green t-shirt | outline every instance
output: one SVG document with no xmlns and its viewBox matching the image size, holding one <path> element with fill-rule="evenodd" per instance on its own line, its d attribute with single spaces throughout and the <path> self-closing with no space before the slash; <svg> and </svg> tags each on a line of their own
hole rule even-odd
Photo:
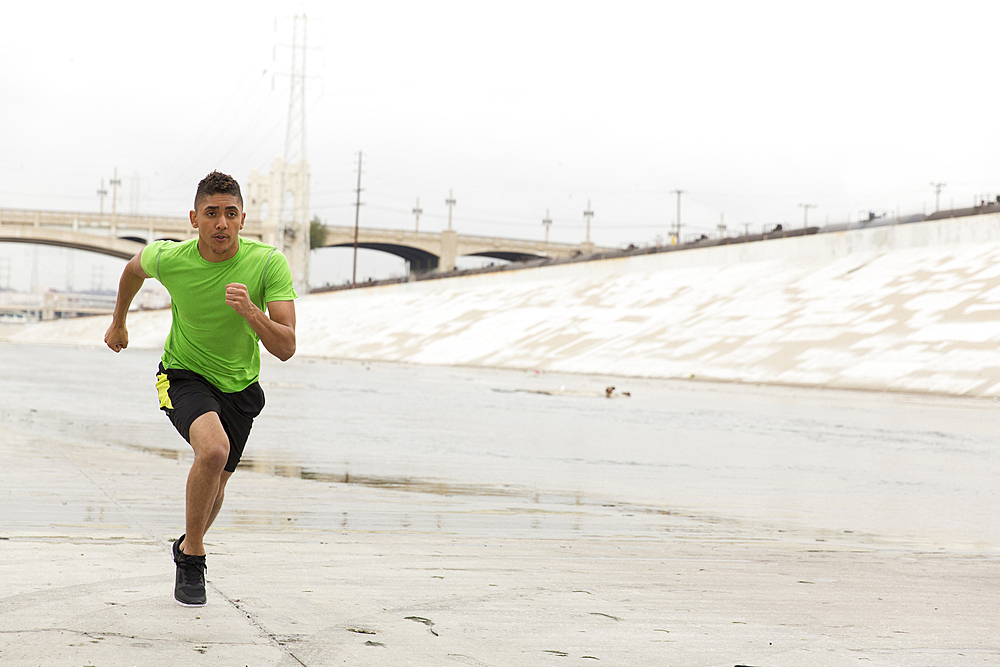
<svg viewBox="0 0 1000 667">
<path fill-rule="evenodd" d="M 142 249 L 141 268 L 164 285 L 171 297 L 172 322 L 162 357 L 163 368 L 184 369 L 201 374 L 220 390 L 227 393 L 241 391 L 258 379 L 260 366 L 259 338 L 244 318 L 225 302 L 226 284 L 241 283 L 247 286 L 251 301 L 264 311 L 268 302 L 293 300 L 297 297 L 287 259 L 273 247 L 256 240 L 241 238 L 238 253 L 229 260 L 216 263 L 205 260 L 197 250 L 197 237 L 183 242 L 157 241 Z"/>
</svg>

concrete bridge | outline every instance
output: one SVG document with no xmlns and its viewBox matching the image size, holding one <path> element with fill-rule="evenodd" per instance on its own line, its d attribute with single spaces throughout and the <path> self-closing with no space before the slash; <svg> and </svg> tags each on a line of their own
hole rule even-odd
<svg viewBox="0 0 1000 667">
<path fill-rule="evenodd" d="M 558 258 L 604 250 L 591 244 L 566 244 L 493 237 L 464 235 L 448 230 L 441 232 L 421 232 L 385 229 L 361 228 L 358 234 L 358 247 L 377 250 L 398 256 L 409 262 L 411 271 L 424 272 L 434 270 L 449 271 L 454 269 L 458 256 L 478 256 L 513 261 L 522 261 L 540 258 Z M 345 226 L 328 226 L 325 247 L 352 247 L 354 242 L 354 228 Z"/>
<path fill-rule="evenodd" d="M 116 297 L 111 295 L 59 293 L 49 292 L 41 294 L 26 294 L 4 292 L 0 294 L 0 321 L 7 319 L 24 320 L 50 320 L 56 318 L 72 317 L 92 315 L 109 315 L 113 313 Z"/>
<path fill-rule="evenodd" d="M 185 240 L 194 236 L 195 232 L 187 217 L 113 215 L 81 212 L 66 212 L 12 209 L 0 209 L 0 242 L 17 242 L 43 244 L 78 249 L 126 259 L 131 258 L 150 240 L 161 239 Z"/>
<path fill-rule="evenodd" d="M 84 250 L 126 259 L 130 258 L 151 240 L 170 239 L 179 241 L 196 236 L 188 217 L 145 216 L 13 209 L 0 209 L 0 242 L 36 243 Z M 540 258 L 556 258 L 609 250 L 586 243 L 577 245 L 492 237 L 462 235 L 450 230 L 441 232 L 414 232 L 385 229 L 361 228 L 358 235 L 358 247 L 395 254 L 409 262 L 412 271 L 423 272 L 434 270 L 447 271 L 454 269 L 456 259 L 461 256 L 481 256 L 513 261 Z M 326 247 L 354 246 L 354 227 L 327 227 Z M 253 220 L 248 217 L 242 236 L 263 240 L 271 236 L 260 220 Z"/>
</svg>

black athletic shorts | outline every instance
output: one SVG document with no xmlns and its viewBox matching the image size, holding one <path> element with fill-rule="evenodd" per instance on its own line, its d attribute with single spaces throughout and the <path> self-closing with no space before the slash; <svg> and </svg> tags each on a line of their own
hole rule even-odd
<svg viewBox="0 0 1000 667">
<path fill-rule="evenodd" d="M 189 427 L 199 417 L 208 412 L 217 412 L 230 443 L 229 457 L 225 467 L 225 471 L 234 472 L 240 459 L 249 436 L 254 418 L 259 415 L 264 406 L 264 393 L 257 381 L 240 392 L 224 393 L 198 373 L 180 369 L 164 369 L 161 362 L 158 371 L 156 384 L 160 400 L 160 407 L 168 416 L 178 432 L 190 443 Z"/>
</svg>

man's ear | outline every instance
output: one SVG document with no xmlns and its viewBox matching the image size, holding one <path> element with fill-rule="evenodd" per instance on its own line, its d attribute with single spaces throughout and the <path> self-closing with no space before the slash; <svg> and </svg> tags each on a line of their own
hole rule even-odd
<svg viewBox="0 0 1000 667">
<path fill-rule="evenodd" d="M 192 210 L 189 213 L 189 217 L 192 227 L 196 229 L 198 228 L 198 225 L 196 217 L 196 211 Z"/>
</svg>

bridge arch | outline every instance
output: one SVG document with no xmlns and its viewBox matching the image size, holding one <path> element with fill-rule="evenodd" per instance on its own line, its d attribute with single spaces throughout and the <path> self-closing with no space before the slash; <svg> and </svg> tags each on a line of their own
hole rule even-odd
<svg viewBox="0 0 1000 667">
<path fill-rule="evenodd" d="M 358 246 L 360 248 L 380 251 L 400 257 L 409 263 L 411 271 L 422 272 L 433 270 L 439 266 L 439 256 L 426 250 L 406 245 L 381 242 L 359 241 Z M 353 247 L 353 240 L 349 242 L 345 241 L 329 243 L 322 247 Z"/>
<path fill-rule="evenodd" d="M 0 242 L 8 242 L 47 245 L 82 250 L 128 260 L 144 248 L 146 243 L 129 239 L 104 237 L 82 232 L 41 228 L 0 227 Z"/>
<path fill-rule="evenodd" d="M 383 242 L 363 241 L 359 240 L 358 248 L 381 251 L 399 257 L 409 263 L 411 271 L 418 272 L 432 271 L 438 268 L 440 263 L 440 256 L 425 249 L 404 244 Z M 544 259 L 547 255 L 541 254 L 504 250 L 488 249 L 461 253 L 459 257 L 481 257 L 514 262 Z M 328 243 L 322 247 L 353 247 L 353 240 Z"/>
<path fill-rule="evenodd" d="M 488 251 L 470 252 L 462 253 L 458 256 L 467 257 L 483 257 L 503 260 L 511 262 L 516 262 L 529 261 L 539 259 L 544 259 L 546 256 L 542 254 L 533 254 L 511 251 L 487 250 Z"/>
<path fill-rule="evenodd" d="M 377 250 L 391 254 L 410 262 L 410 269 L 419 272 L 434 270 L 451 270 L 459 257 L 481 257 L 514 262 L 559 257 L 570 257 L 581 253 L 581 246 L 571 244 L 545 243 L 525 240 L 467 235 L 460 235 L 451 230 L 440 232 L 423 232 L 361 227 L 358 231 L 358 245 L 362 248 Z M 327 226 L 325 247 L 341 247 L 352 246 L 355 238 L 355 228 L 347 226 Z"/>
</svg>

